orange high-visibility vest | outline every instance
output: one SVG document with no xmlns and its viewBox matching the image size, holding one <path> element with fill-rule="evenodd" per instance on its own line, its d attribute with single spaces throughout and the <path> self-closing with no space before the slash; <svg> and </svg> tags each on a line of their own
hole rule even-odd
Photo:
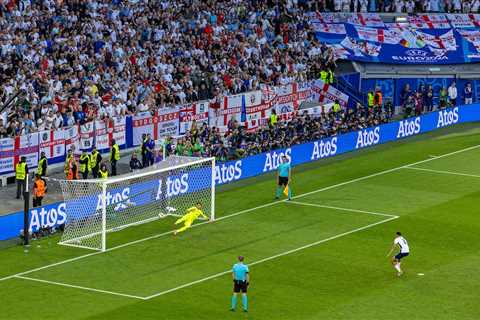
<svg viewBox="0 0 480 320">
<path fill-rule="evenodd" d="M 69 167 L 67 176 L 67 180 L 77 180 L 79 179 L 78 174 L 78 166 L 76 162 L 72 159 L 69 164 Z M 75 166 L 75 171 L 74 169 Z"/>
<path fill-rule="evenodd" d="M 43 197 L 45 194 L 45 183 L 42 179 L 38 179 L 40 180 L 35 181 L 35 196 L 38 197 Z"/>
<path fill-rule="evenodd" d="M 376 97 L 377 102 L 376 100 L 376 102 L 378 106 L 382 106 L 383 98 L 381 91 L 378 91 L 375 93 Z"/>
</svg>

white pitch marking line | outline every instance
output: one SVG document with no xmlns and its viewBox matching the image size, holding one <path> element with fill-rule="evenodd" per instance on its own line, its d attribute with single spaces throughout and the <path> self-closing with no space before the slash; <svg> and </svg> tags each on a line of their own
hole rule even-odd
<svg viewBox="0 0 480 320">
<path fill-rule="evenodd" d="M 311 203 L 302 202 L 294 201 L 288 201 L 287 203 L 295 204 L 299 205 L 315 207 L 322 208 L 337 210 L 342 211 L 360 213 L 388 217 L 393 217 L 397 218 L 400 216 L 390 214 L 382 213 L 375 212 L 362 210 L 354 209 L 339 207 L 323 205 Z"/>
<path fill-rule="evenodd" d="M 480 175 L 470 174 L 457 172 L 440 170 L 429 169 L 425 168 L 417 167 L 407 167 L 406 169 L 416 170 L 435 173 L 441 174 L 445 174 L 462 176 L 478 178 L 480 178 Z"/>
<path fill-rule="evenodd" d="M 75 285 L 67 284 L 65 283 L 46 280 L 41 279 L 22 276 L 19 275 L 14 277 L 16 278 L 33 281 L 37 282 L 50 284 L 60 286 L 72 288 L 81 289 L 81 290 L 97 292 L 113 295 L 137 299 L 146 300 L 144 297 L 127 294 L 110 291 L 92 288 Z"/>
<path fill-rule="evenodd" d="M 387 219 L 361 227 L 327 238 L 287 251 L 278 254 L 259 260 L 253 262 L 248 264 L 250 266 L 256 265 L 288 255 L 294 253 L 316 246 L 320 244 L 346 236 L 351 234 L 357 232 L 388 222 L 394 220 L 398 218 L 396 215 Z M 167 290 L 145 297 L 146 301 L 156 297 L 160 296 L 200 283 L 222 276 L 231 273 L 231 270 L 227 270 L 189 283 Z"/>
<path fill-rule="evenodd" d="M 465 152 L 479 148 L 480 144 L 437 156 L 436 158 L 431 158 L 415 162 L 405 165 L 357 178 L 333 185 L 302 194 L 292 197 L 295 199 L 310 195 L 353 183 L 400 170 L 409 167 L 428 162 L 434 160 L 454 155 L 460 153 Z M 31 273 L 49 268 L 78 260 L 103 253 L 100 251 L 95 251 L 97 252 L 90 253 L 54 263 L 22 272 L 12 275 L 0 278 L 0 282 L 6 280 L 19 276 Z M 287 200 L 271 202 L 256 207 L 244 210 L 228 215 L 226 215 L 216 219 L 215 221 L 223 220 L 259 209 L 285 202 Z M 107 249 L 106 252 L 112 251 L 118 249 L 167 235 L 172 234 L 173 230 L 156 235 L 137 240 Z M 194 227 L 199 226 L 210 222 L 202 222 L 191 226 Z"/>
</svg>

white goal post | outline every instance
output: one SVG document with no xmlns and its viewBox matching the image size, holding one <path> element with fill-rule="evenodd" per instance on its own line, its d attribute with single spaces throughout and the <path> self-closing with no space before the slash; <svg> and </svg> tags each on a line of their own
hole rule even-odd
<svg viewBox="0 0 480 320">
<path fill-rule="evenodd" d="M 213 222 L 215 218 L 215 158 L 202 158 L 171 156 L 164 160 L 144 169 L 132 173 L 106 179 L 72 180 L 59 180 L 66 206 L 66 221 L 64 231 L 59 244 L 96 250 L 105 251 L 109 248 L 107 237 L 109 233 L 171 216 L 180 217 L 184 215 L 187 209 L 200 203 L 203 211 Z"/>
</svg>

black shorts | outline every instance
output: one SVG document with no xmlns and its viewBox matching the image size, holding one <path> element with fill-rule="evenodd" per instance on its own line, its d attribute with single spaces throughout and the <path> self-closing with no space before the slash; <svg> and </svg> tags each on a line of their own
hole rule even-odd
<svg viewBox="0 0 480 320">
<path fill-rule="evenodd" d="M 280 186 L 284 185 L 282 186 L 287 186 L 288 184 L 288 177 L 279 177 L 278 180 L 278 185 Z"/>
<path fill-rule="evenodd" d="M 246 281 L 234 280 L 234 287 L 233 291 L 236 293 L 242 292 L 243 293 L 247 293 L 248 283 Z"/>
<path fill-rule="evenodd" d="M 409 253 L 397 253 L 399 254 L 395 255 L 395 259 L 399 261 L 403 258 L 409 255 Z"/>
</svg>

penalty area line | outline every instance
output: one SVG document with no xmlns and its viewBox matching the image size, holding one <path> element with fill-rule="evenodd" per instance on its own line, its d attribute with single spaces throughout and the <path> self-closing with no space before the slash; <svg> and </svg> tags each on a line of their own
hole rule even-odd
<svg viewBox="0 0 480 320">
<path fill-rule="evenodd" d="M 80 289 L 86 291 L 91 291 L 96 292 L 113 295 L 131 298 L 143 300 L 147 300 L 144 297 L 133 295 L 115 292 L 106 290 L 98 289 L 87 287 L 75 285 L 59 282 L 29 277 L 18 275 L 19 276 L 15 276 L 15 278 L 26 280 L 43 283 L 54 285 L 71 288 Z"/>
<path fill-rule="evenodd" d="M 415 167 L 409 166 L 411 167 L 406 167 L 405 169 L 413 170 L 422 171 L 433 173 L 450 175 L 454 175 L 467 177 L 480 178 L 480 175 L 471 174 L 458 172 L 441 170 L 428 169 L 428 168 Z"/>
<path fill-rule="evenodd" d="M 322 244 L 348 235 L 368 229 L 373 227 L 399 218 L 397 216 L 393 216 L 386 219 L 361 227 L 320 240 L 297 248 L 280 253 L 275 255 L 252 262 L 247 265 L 253 266 L 285 256 Z M 174 288 L 170 289 L 145 297 L 145 300 L 149 300 L 163 295 L 207 281 L 231 273 L 231 270 L 227 270 L 189 283 L 184 284 Z"/>
<path fill-rule="evenodd" d="M 332 206 L 310 203 L 295 201 L 287 201 L 287 203 L 299 205 L 323 208 L 341 211 L 359 213 L 387 217 L 393 217 L 397 218 L 400 216 L 390 214 L 375 212 L 356 209 L 345 208 L 341 207 Z"/>
</svg>

